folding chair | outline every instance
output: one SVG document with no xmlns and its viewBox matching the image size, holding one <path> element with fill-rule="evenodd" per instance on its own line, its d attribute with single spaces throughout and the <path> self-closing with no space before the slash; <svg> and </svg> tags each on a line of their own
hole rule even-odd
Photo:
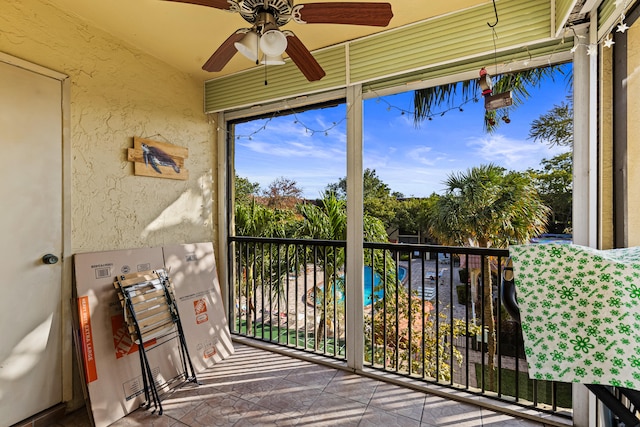
<svg viewBox="0 0 640 427">
<path fill-rule="evenodd" d="M 636 390 L 625 388 L 608 386 L 597 384 L 583 384 L 609 409 L 615 418 L 607 420 L 608 427 L 618 426 L 631 427 L 640 427 L 640 392 Z M 520 312 L 516 296 L 516 289 L 514 281 L 513 268 L 511 258 L 509 258 L 503 272 L 503 276 L 501 282 L 503 303 L 506 310 L 513 319 L 520 323 Z"/>
<path fill-rule="evenodd" d="M 163 412 L 162 407 L 153 373 L 146 353 L 158 346 L 177 340 L 184 376 L 184 380 L 198 383 L 188 351 L 183 331 L 168 275 L 164 269 L 159 269 L 119 276 L 114 283 L 124 310 L 124 316 L 129 333 L 133 342 L 138 346 L 146 404 L 148 409 L 153 399 L 154 408 L 159 410 L 159 415 Z"/>
</svg>

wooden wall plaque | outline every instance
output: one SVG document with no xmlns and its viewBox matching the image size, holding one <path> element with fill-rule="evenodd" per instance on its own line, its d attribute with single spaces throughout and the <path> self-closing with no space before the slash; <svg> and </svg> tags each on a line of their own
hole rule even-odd
<svg viewBox="0 0 640 427">
<path fill-rule="evenodd" d="M 134 162 L 134 174 L 138 176 L 143 176 L 182 180 L 188 180 L 188 172 L 184 166 L 185 160 L 188 156 L 188 149 L 168 143 L 138 137 L 134 137 L 134 148 L 129 148 L 127 157 L 128 161 Z"/>
</svg>

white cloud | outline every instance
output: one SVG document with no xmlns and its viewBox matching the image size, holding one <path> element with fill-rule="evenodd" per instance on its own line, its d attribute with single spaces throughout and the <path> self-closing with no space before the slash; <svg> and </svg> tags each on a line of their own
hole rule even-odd
<svg viewBox="0 0 640 427">
<path fill-rule="evenodd" d="M 470 150 L 469 155 L 478 159 L 477 164 L 490 162 L 504 167 L 508 169 L 521 171 L 530 168 L 536 168 L 540 166 L 540 160 L 544 158 L 549 158 L 566 151 L 566 147 L 548 147 L 547 145 L 525 140 L 511 139 L 499 134 L 494 135 L 489 135 L 478 138 L 469 139 L 466 145 Z"/>
<path fill-rule="evenodd" d="M 284 158 L 305 158 L 330 159 L 336 156 L 346 156 L 346 147 L 344 142 L 337 140 L 330 134 L 326 136 L 324 134 L 310 137 L 303 136 L 288 132 L 264 132 L 255 135 L 249 139 L 236 139 L 236 146 L 240 154 L 243 148 L 251 152 Z"/>
<path fill-rule="evenodd" d="M 429 166 L 437 166 L 442 165 L 442 163 L 454 161 L 456 160 L 451 158 L 451 155 L 440 151 L 434 151 L 433 147 L 425 146 L 417 146 L 407 151 L 406 156 L 406 161 L 411 163 L 415 162 L 420 165 Z"/>
</svg>

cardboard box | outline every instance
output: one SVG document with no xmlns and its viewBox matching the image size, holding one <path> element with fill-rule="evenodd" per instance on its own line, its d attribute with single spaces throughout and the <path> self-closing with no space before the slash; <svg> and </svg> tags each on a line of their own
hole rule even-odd
<svg viewBox="0 0 640 427">
<path fill-rule="evenodd" d="M 136 272 L 164 268 L 169 272 L 189 354 L 196 374 L 234 353 L 218 279 L 212 243 L 198 243 L 154 248 L 75 254 L 75 274 L 78 315 L 76 325 L 81 350 L 88 396 L 88 404 L 95 425 L 99 427 L 107 426 L 140 407 L 144 400 L 142 374 L 137 345 L 133 343 L 125 325 L 124 312 L 113 284 L 116 276 Z M 182 364 L 175 366 L 170 361 L 180 361 L 178 342 L 173 345 L 169 343 L 150 348 L 154 343 L 146 343 L 147 356 L 161 391 L 167 388 L 166 383 L 184 374 Z"/>
<path fill-rule="evenodd" d="M 234 352 L 219 284 L 212 243 L 202 243 L 167 246 L 163 248 L 165 265 L 174 289 L 174 293 L 190 357 L 196 372 L 200 372 L 205 369 L 226 358 Z"/>
<path fill-rule="evenodd" d="M 99 427 L 108 426 L 138 408 L 145 401 L 140 360 L 137 346 L 132 341 L 126 329 L 124 319 L 124 310 L 118 298 L 113 282 L 117 275 L 160 268 L 164 267 L 162 248 L 151 248 L 78 254 L 75 255 L 75 272 L 78 314 L 78 325 L 85 377 L 94 424 Z M 155 374 L 156 382 L 162 384 L 182 374 L 182 366 L 173 366 L 170 360 L 179 360 L 179 346 L 163 345 L 146 352 L 149 362 Z"/>
</svg>

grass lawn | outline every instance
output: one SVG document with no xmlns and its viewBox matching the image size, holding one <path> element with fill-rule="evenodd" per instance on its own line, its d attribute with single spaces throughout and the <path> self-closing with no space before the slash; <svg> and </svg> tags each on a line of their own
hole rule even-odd
<svg viewBox="0 0 640 427">
<path fill-rule="evenodd" d="M 239 334 L 275 343 L 293 346 L 303 349 L 315 349 L 315 342 L 314 333 L 307 332 L 305 337 L 304 331 L 298 331 L 294 329 L 287 329 L 285 325 L 273 325 L 258 323 L 253 325 L 253 333 L 247 333 L 246 321 L 242 320 L 239 325 L 235 323 Z M 315 350 L 331 355 L 336 355 L 345 357 L 345 343 L 340 340 L 336 343 L 333 338 L 327 338 L 325 342 L 320 342 L 319 347 Z M 338 349 L 336 352 L 336 344 Z"/>
<path fill-rule="evenodd" d="M 553 383 L 548 381 L 535 381 L 529 378 L 527 373 L 522 372 L 518 372 L 518 398 L 529 401 L 534 401 L 534 383 L 537 387 L 537 402 L 552 405 L 552 395 Z M 516 373 L 514 370 L 502 368 L 501 371 L 501 392 L 503 395 L 516 397 Z M 567 408 L 572 408 L 571 384 L 558 382 L 556 385 L 556 402 L 558 407 Z M 475 364 L 477 384 L 481 384 L 481 364 Z M 497 391 L 495 383 L 492 387 L 485 386 L 486 390 Z M 488 367 L 485 365 L 485 381 L 488 381 Z"/>
</svg>

